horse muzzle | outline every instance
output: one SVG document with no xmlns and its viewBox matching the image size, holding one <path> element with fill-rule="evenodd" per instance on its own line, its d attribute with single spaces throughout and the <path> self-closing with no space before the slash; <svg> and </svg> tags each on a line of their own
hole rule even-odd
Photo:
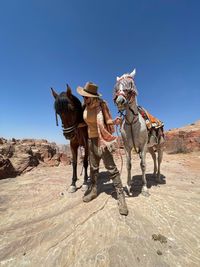
<svg viewBox="0 0 200 267">
<path fill-rule="evenodd" d="M 125 99 L 122 95 L 119 95 L 115 100 L 115 102 L 118 108 L 118 110 L 122 111 L 125 110 L 127 103 L 126 97 Z"/>
<path fill-rule="evenodd" d="M 63 130 L 63 134 L 65 138 L 70 140 L 74 138 L 75 136 L 75 132 L 65 133 Z"/>
<path fill-rule="evenodd" d="M 70 127 L 64 128 L 63 129 L 63 134 L 65 137 L 65 138 L 70 140 L 74 138 L 76 134 L 77 124 L 74 125 Z"/>
</svg>

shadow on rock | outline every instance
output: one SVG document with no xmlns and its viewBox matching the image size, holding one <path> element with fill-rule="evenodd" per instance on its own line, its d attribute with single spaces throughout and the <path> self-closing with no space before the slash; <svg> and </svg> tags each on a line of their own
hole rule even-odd
<svg viewBox="0 0 200 267">
<path fill-rule="evenodd" d="M 100 193 L 105 193 L 112 196 L 113 198 L 117 199 L 117 195 L 115 189 L 113 185 L 112 179 L 110 179 L 109 172 L 103 172 L 99 173 L 99 175 L 97 183 L 97 187 L 98 195 L 102 194 Z"/>
<path fill-rule="evenodd" d="M 99 174 L 97 182 L 97 191 L 99 196 L 101 193 L 105 193 L 112 196 L 113 198 L 117 199 L 117 196 L 116 191 L 113 184 L 112 179 L 110 179 L 109 172 L 105 172 L 107 171 L 99 173 Z M 143 185 L 142 180 L 142 176 L 140 175 L 136 175 L 132 177 L 131 189 L 132 197 L 136 197 L 140 195 L 142 192 L 142 187 Z M 160 176 L 162 182 L 160 183 L 156 181 L 155 177 L 151 174 L 146 174 L 147 184 L 147 188 L 149 189 L 153 186 L 157 186 L 162 185 L 166 183 L 165 176 L 163 175 Z M 128 188 L 124 187 L 124 190 L 127 194 L 127 189 Z"/>
<path fill-rule="evenodd" d="M 143 182 L 142 181 L 142 175 L 136 175 L 132 177 L 131 188 L 130 188 L 133 197 L 136 197 L 142 193 Z M 158 186 L 166 184 L 166 178 L 165 176 L 161 174 L 160 176 L 161 180 L 161 182 L 157 182 L 155 178 L 152 174 L 146 174 L 147 186 L 148 190 L 149 189 L 153 186 Z"/>
</svg>

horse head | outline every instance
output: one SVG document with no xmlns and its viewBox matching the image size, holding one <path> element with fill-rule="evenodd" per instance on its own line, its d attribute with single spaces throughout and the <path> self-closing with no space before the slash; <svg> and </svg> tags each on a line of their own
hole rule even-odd
<svg viewBox="0 0 200 267">
<path fill-rule="evenodd" d="M 116 79 L 116 83 L 114 89 L 114 99 L 113 97 L 114 102 L 117 106 L 120 111 L 121 111 L 125 110 L 127 105 L 134 100 L 138 93 L 134 82 L 134 77 L 136 73 L 136 72 L 135 68 L 131 73 L 127 73 L 122 75 L 121 77 L 117 77 Z"/>
<path fill-rule="evenodd" d="M 62 121 L 63 133 L 67 140 L 68 139 L 72 139 L 75 135 L 75 130 L 77 129 L 77 125 L 82 121 L 82 107 L 81 103 L 78 98 L 73 95 L 70 87 L 67 83 L 67 89 L 66 91 L 59 94 L 52 88 L 51 87 L 52 94 L 55 99 L 54 105 L 56 116 L 56 121 L 57 119 L 57 113 Z"/>
</svg>

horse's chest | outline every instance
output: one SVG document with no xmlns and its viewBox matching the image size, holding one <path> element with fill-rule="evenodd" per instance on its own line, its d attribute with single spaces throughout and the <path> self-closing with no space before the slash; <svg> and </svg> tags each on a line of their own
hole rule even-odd
<svg viewBox="0 0 200 267">
<path fill-rule="evenodd" d="M 145 128 L 143 130 L 140 126 L 136 127 L 133 127 L 133 125 L 127 125 L 125 124 L 122 131 L 121 131 L 124 142 L 126 142 L 131 148 L 133 145 L 133 144 L 138 147 L 142 145 L 147 139 L 147 132 Z"/>
</svg>

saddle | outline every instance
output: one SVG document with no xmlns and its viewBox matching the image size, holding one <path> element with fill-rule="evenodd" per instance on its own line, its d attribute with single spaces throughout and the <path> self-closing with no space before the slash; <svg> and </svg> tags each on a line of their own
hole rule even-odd
<svg viewBox="0 0 200 267">
<path fill-rule="evenodd" d="M 150 114 L 149 112 L 142 107 L 140 106 L 138 106 L 138 110 L 140 114 L 141 114 L 144 119 L 145 120 L 148 132 L 149 139 L 148 142 L 149 145 L 158 144 L 162 136 L 164 139 L 164 133 L 163 126 L 164 128 L 164 123 Z"/>
<path fill-rule="evenodd" d="M 156 129 L 160 128 L 164 126 L 164 123 L 150 114 L 149 112 L 142 107 L 140 106 L 138 106 L 138 110 L 144 119 L 146 123 L 147 128 L 150 130 L 151 128 L 155 128 Z"/>
</svg>

